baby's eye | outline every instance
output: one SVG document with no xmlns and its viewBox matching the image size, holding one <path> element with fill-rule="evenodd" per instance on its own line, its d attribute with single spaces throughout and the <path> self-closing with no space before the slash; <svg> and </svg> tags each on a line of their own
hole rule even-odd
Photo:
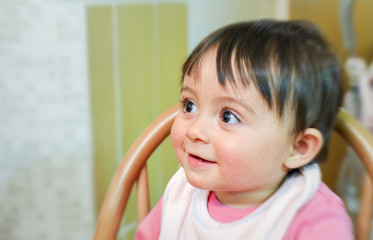
<svg viewBox="0 0 373 240">
<path fill-rule="evenodd" d="M 184 99 L 182 103 L 183 105 L 184 112 L 188 113 L 192 113 L 197 112 L 197 108 L 195 104 L 191 101 L 187 99 L 185 101 Z"/>
<path fill-rule="evenodd" d="M 241 122 L 239 118 L 230 110 L 225 109 L 224 111 L 223 109 L 221 116 L 221 120 L 225 123 L 234 124 L 239 123 Z"/>
</svg>

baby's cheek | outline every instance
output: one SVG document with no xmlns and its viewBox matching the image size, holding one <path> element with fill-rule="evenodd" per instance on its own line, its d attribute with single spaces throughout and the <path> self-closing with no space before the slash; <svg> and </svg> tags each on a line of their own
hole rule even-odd
<svg viewBox="0 0 373 240">
<path fill-rule="evenodd" d="M 215 147 L 216 152 L 220 162 L 225 165 L 226 165 L 228 169 L 232 169 L 232 171 L 238 169 L 238 170 L 242 169 L 242 170 L 251 167 L 247 165 L 254 164 L 252 158 L 256 159 L 255 158 L 255 148 L 244 143 L 246 142 L 229 141 L 225 141 L 219 147 Z"/>
<path fill-rule="evenodd" d="M 244 158 L 247 154 L 248 147 L 244 142 L 234 141 L 230 141 L 229 139 L 225 139 L 221 141 L 220 141 L 219 145 L 216 146 L 215 149 L 219 158 L 226 159 L 224 160 L 230 159 L 231 161 L 235 161 L 235 159 L 240 159 Z"/>
<path fill-rule="evenodd" d="M 174 123 L 172 126 L 170 134 L 172 143 L 177 142 L 180 137 L 179 134 L 180 136 L 180 128 L 178 127 L 179 125 L 176 121 L 176 119 Z"/>
<path fill-rule="evenodd" d="M 172 127 L 170 135 L 172 144 L 175 152 L 178 158 L 180 157 L 181 152 L 183 149 L 183 141 L 184 137 L 182 129 L 180 128 L 178 123 L 175 119 L 175 121 Z"/>
</svg>

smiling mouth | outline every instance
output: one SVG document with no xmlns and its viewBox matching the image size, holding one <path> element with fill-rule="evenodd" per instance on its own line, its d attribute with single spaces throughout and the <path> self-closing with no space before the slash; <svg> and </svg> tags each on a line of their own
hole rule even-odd
<svg viewBox="0 0 373 240">
<path fill-rule="evenodd" d="M 211 161 L 201 158 L 200 157 L 196 155 L 190 154 L 191 157 L 199 161 L 207 163 L 216 163 L 212 161 Z"/>
</svg>

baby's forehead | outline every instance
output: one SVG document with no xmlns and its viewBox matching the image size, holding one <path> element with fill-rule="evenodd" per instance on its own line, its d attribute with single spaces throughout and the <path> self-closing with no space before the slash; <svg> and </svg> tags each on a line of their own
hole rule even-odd
<svg viewBox="0 0 373 240">
<path fill-rule="evenodd" d="M 264 99 L 255 83 L 251 78 L 251 76 L 245 76 L 244 75 L 245 79 L 243 79 L 233 61 L 230 63 L 232 71 L 232 75 L 216 71 L 218 62 L 217 63 L 216 49 L 211 49 L 202 56 L 199 62 L 194 65 L 190 73 L 191 74 L 186 74 L 182 80 L 183 85 L 186 80 L 193 81 L 194 85 L 195 84 L 201 81 L 206 81 L 206 77 L 214 76 L 216 80 L 220 87 L 219 89 L 223 95 L 224 94 L 234 96 L 238 96 L 255 95 L 263 99 Z"/>
<path fill-rule="evenodd" d="M 189 71 L 184 74 L 197 80 L 204 77 L 203 76 L 207 71 L 211 72 L 212 70 L 216 75 L 220 83 L 224 86 L 228 83 L 233 83 L 233 87 L 237 87 L 239 90 L 250 82 L 252 81 L 251 77 L 252 77 L 251 73 L 252 69 L 245 68 L 246 73 L 242 76 L 242 70 L 240 73 L 240 67 L 237 65 L 242 65 L 242 63 L 238 61 L 232 56 L 232 60 L 223 62 L 219 61 L 217 54 L 217 47 L 213 47 L 205 52 L 194 61 L 189 67 Z"/>
<path fill-rule="evenodd" d="M 233 96 L 238 97 L 242 97 L 240 98 L 250 95 L 248 96 L 253 96 L 259 99 L 264 99 L 261 95 L 259 91 L 255 86 L 255 85 L 251 83 L 247 84 L 243 84 L 241 81 L 237 80 L 233 82 L 227 79 L 226 79 L 224 84 L 223 84 L 218 81 L 221 87 L 223 93 Z"/>
<path fill-rule="evenodd" d="M 182 90 L 187 89 L 193 88 L 194 90 L 198 90 L 204 94 L 211 94 L 218 98 L 223 99 L 233 99 L 237 101 L 243 102 L 247 102 L 261 104 L 265 104 L 268 108 L 268 105 L 264 98 L 260 93 L 260 91 L 256 88 L 254 84 L 243 84 L 242 82 L 238 81 L 233 82 L 227 79 L 223 83 L 218 80 L 217 73 L 215 72 L 211 74 L 216 76 L 214 78 L 208 77 L 201 77 L 200 75 L 194 74 L 188 75 L 184 77 L 183 85 Z"/>
</svg>

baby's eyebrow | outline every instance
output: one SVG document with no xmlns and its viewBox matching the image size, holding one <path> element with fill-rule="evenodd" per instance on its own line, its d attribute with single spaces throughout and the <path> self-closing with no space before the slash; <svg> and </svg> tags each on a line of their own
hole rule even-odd
<svg viewBox="0 0 373 240">
<path fill-rule="evenodd" d="M 195 93 L 195 91 L 191 88 L 187 86 L 183 86 L 180 91 L 181 94 L 183 91 L 187 91 L 193 93 Z"/>
<path fill-rule="evenodd" d="M 240 105 L 244 108 L 249 112 L 254 114 L 255 116 L 256 114 L 256 113 L 252 107 L 244 102 L 239 100 L 240 99 L 237 99 L 233 97 L 225 96 L 227 97 L 221 97 L 220 100 L 226 102 L 234 103 Z"/>
</svg>

